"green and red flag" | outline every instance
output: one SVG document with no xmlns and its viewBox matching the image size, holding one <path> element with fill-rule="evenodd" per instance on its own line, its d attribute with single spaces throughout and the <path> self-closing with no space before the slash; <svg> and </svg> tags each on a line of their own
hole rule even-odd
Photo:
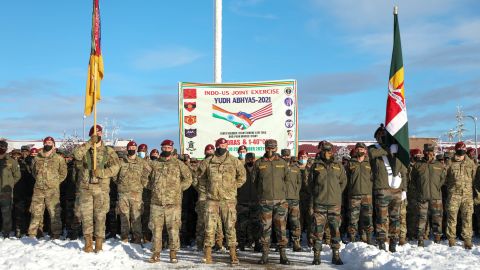
<svg viewBox="0 0 480 270">
<path fill-rule="evenodd" d="M 91 37 L 91 50 L 88 69 L 88 74 L 86 90 L 85 101 L 85 108 L 84 113 L 86 116 L 90 115 L 93 109 L 95 102 L 101 99 L 100 92 L 100 82 L 103 78 L 104 73 L 104 69 L 103 60 L 101 52 L 101 26 L 99 4 L 99 0 L 93 0 L 92 24 Z"/>
<path fill-rule="evenodd" d="M 398 157 L 406 167 L 409 165 L 409 137 L 407 112 L 405 99 L 404 78 L 404 71 L 400 36 L 397 7 L 394 8 L 394 40 L 388 87 L 388 93 L 386 111 L 386 122 L 385 120 L 386 129 L 390 136 L 393 137 L 398 145 Z"/>
</svg>

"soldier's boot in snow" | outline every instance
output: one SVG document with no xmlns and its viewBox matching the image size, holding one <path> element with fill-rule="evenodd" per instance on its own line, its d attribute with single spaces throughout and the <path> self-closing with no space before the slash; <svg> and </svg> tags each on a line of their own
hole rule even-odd
<svg viewBox="0 0 480 270">
<path fill-rule="evenodd" d="M 449 247 L 451 247 L 455 246 L 456 242 L 457 241 L 453 238 L 449 239 L 448 240 Z"/>
<path fill-rule="evenodd" d="M 471 250 L 472 248 L 472 243 L 471 239 L 465 239 L 464 242 L 464 248 L 468 250 Z"/>
<path fill-rule="evenodd" d="M 280 250 L 280 264 L 286 265 L 290 265 L 290 263 L 286 255 L 286 249 L 285 247 L 281 247 Z"/>
<path fill-rule="evenodd" d="M 386 247 L 385 242 L 383 239 L 377 239 L 378 246 L 379 250 L 383 250 L 386 251 Z"/>
<path fill-rule="evenodd" d="M 441 235 L 435 235 L 434 238 L 434 243 L 439 244 L 441 241 Z"/>
<path fill-rule="evenodd" d="M 418 247 L 424 247 L 424 242 L 423 237 L 419 237 L 418 240 L 418 244 L 417 242 Z"/>
<path fill-rule="evenodd" d="M 293 243 L 293 250 L 294 252 L 298 252 L 302 251 L 302 249 L 300 244 L 300 240 L 295 240 Z"/>
<path fill-rule="evenodd" d="M 321 263 L 320 254 L 320 250 L 314 250 L 314 258 L 312 264 L 313 265 L 320 265 Z"/>
<path fill-rule="evenodd" d="M 153 252 L 151 257 L 148 261 L 148 262 L 153 263 L 155 263 L 160 261 L 160 252 Z"/>
<path fill-rule="evenodd" d="M 93 252 L 93 240 L 92 235 L 84 235 L 85 242 L 84 251 L 84 252 L 89 253 Z"/>
<path fill-rule="evenodd" d="M 407 243 L 406 239 L 402 237 L 401 239 L 400 237 L 399 244 L 401 246 L 402 246 L 406 244 Z"/>
<path fill-rule="evenodd" d="M 236 248 L 235 247 L 231 247 L 230 246 L 229 251 L 231 262 L 232 265 L 237 265 L 239 264 L 239 260 L 237 256 Z"/>
<path fill-rule="evenodd" d="M 389 250 L 390 252 L 394 253 L 396 252 L 397 240 L 393 238 L 391 238 L 389 244 Z"/>
<path fill-rule="evenodd" d="M 258 265 L 259 264 L 263 265 L 268 264 L 269 248 L 269 246 L 263 247 L 262 250 L 262 256 L 260 260 L 258 261 Z"/>
<path fill-rule="evenodd" d="M 206 264 L 211 264 L 212 262 L 212 247 L 205 247 L 204 250 L 204 255 L 203 262 Z"/>
<path fill-rule="evenodd" d="M 339 250 L 337 249 L 333 249 L 332 252 L 332 264 L 337 265 L 343 265 L 343 261 L 341 259 L 339 254 Z"/>
<path fill-rule="evenodd" d="M 170 262 L 173 263 L 177 263 L 178 261 L 176 255 L 176 251 L 174 250 L 170 250 Z"/>
</svg>

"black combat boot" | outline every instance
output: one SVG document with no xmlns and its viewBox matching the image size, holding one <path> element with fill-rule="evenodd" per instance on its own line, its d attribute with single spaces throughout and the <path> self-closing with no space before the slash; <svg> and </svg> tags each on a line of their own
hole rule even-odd
<svg viewBox="0 0 480 270">
<path fill-rule="evenodd" d="M 377 239 L 378 246 L 379 250 L 383 250 L 386 251 L 386 247 L 385 242 L 383 239 Z"/>
<path fill-rule="evenodd" d="M 418 244 L 417 242 L 418 247 L 424 247 L 424 242 L 423 237 L 419 237 L 418 240 Z"/>
<path fill-rule="evenodd" d="M 290 265 L 290 263 L 286 255 L 286 249 L 285 247 L 281 247 L 280 250 L 280 264 L 286 265 Z"/>
<path fill-rule="evenodd" d="M 260 242 L 258 241 L 256 241 L 254 247 L 254 252 L 261 252 L 262 250 L 262 246 Z"/>
<path fill-rule="evenodd" d="M 341 259 L 339 254 L 339 250 L 337 249 L 332 249 L 332 264 L 337 265 L 343 265 L 343 261 Z"/>
<path fill-rule="evenodd" d="M 355 234 L 349 234 L 349 242 L 352 243 L 356 242 L 356 239 Z"/>
<path fill-rule="evenodd" d="M 373 245 L 372 237 L 372 233 L 367 233 L 366 238 L 366 243 L 369 245 Z"/>
<path fill-rule="evenodd" d="M 269 246 L 263 246 L 262 251 L 262 256 L 260 260 L 259 259 L 258 264 L 262 264 L 263 265 L 268 264 L 269 248 Z"/>
<path fill-rule="evenodd" d="M 314 249 L 314 258 L 312 264 L 313 265 L 320 265 L 321 263 L 320 255 L 321 251 L 319 250 Z"/>
<path fill-rule="evenodd" d="M 396 252 L 397 240 L 395 238 L 391 238 L 389 244 L 389 250 L 391 253 L 395 253 Z"/>
</svg>

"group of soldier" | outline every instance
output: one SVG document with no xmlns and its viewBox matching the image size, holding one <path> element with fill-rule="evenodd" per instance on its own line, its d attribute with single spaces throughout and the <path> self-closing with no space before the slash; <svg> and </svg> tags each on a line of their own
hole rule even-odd
<svg viewBox="0 0 480 270">
<path fill-rule="evenodd" d="M 41 237 L 47 224 L 51 239 L 59 239 L 66 228 L 68 239 L 76 239 L 81 231 L 85 241 L 84 252 L 100 252 L 105 238 L 119 233 L 121 241 L 139 244 L 152 241 L 151 263 L 160 261 L 160 252 L 168 240 L 170 262 L 176 263 L 181 243 L 188 243 L 194 235 L 197 249 L 203 251 L 203 261 L 208 264 L 212 263 L 212 250 L 228 247 L 231 264 L 239 264 L 237 249 L 244 250 L 251 247 L 262 254 L 259 264 L 269 264 L 269 254 L 274 244 L 279 253 L 281 264 L 290 264 L 285 249 L 291 244 L 294 252 L 302 251 L 302 235 L 306 236 L 306 242 L 314 251 L 312 265 L 321 264 L 320 255 L 324 244 L 330 245 L 332 252 L 332 264 L 343 265 L 339 251 L 343 232 L 346 236 L 345 242 L 363 241 L 384 250 L 395 252 L 397 245 L 404 245 L 408 239 L 416 239 L 420 248 L 432 231 L 434 243 L 440 243 L 446 226 L 446 237 L 450 246 L 456 245 L 458 212 L 461 220 L 461 238 L 466 249 L 472 249 L 474 201 L 480 182 L 480 171 L 463 142 L 456 143 L 454 155 L 436 156 L 433 144 L 424 144 L 423 155 L 420 150 L 411 151 L 411 163 L 406 165 L 398 158 L 398 145 L 389 143 L 387 133 L 382 124 L 375 132 L 376 144 L 367 147 L 364 143 L 357 143 L 347 159 L 338 162 L 334 157 L 334 145 L 325 141 L 319 143 L 317 156 L 312 160 L 305 151 L 300 151 L 296 157 L 290 157 L 290 150 L 284 149 L 278 154 L 277 142 L 272 139 L 265 140 L 265 154 L 258 158 L 244 146 L 240 146 L 236 155 L 228 151 L 228 141 L 222 138 L 205 147 L 205 156 L 202 162 L 184 155 L 180 159 L 171 140 L 163 140 L 160 151 L 153 149 L 148 156 L 147 146 L 130 141 L 125 152 L 117 152 L 102 141 L 102 127 L 98 125 L 89 129 L 90 141 L 76 147 L 71 154 L 66 154 L 55 148 L 55 139 L 46 136 L 42 150 L 23 148 L 19 155 L 7 155 L 7 141 L 0 141 L 0 176 L 1 184 L 0 201 L 3 235 L 8 237 L 12 228 L 12 205 L 15 213 L 15 235 L 20 238 L 24 232 L 30 237 Z"/>
</svg>

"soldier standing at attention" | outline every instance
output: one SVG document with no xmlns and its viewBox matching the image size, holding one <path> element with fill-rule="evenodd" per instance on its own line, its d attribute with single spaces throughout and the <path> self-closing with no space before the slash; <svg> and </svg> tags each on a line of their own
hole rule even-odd
<svg viewBox="0 0 480 270">
<path fill-rule="evenodd" d="M 0 141 L 0 205 L 2 221 L 2 228 L 3 237 L 6 238 L 8 237 L 12 227 L 12 194 L 14 186 L 19 179 L 20 181 L 21 175 L 20 167 L 17 161 L 16 161 L 7 154 L 8 144 L 6 141 Z"/>
<path fill-rule="evenodd" d="M 170 253 L 170 263 L 178 263 L 176 254 L 180 247 L 180 243 L 179 232 L 181 224 L 181 214 L 182 192 L 189 188 L 192 182 L 192 176 L 189 168 L 181 161 L 173 157 L 172 153 L 174 143 L 170 140 L 164 140 L 161 144 L 161 151 L 160 158 L 156 161 L 151 163 L 152 170 L 149 187 L 152 191 L 150 219 L 149 226 L 153 234 L 152 255 L 149 262 L 154 263 L 160 261 L 160 253 L 162 249 L 162 237 L 164 224 L 166 226 L 168 234 L 168 238 Z"/>
<path fill-rule="evenodd" d="M 288 179 L 288 164 L 276 153 L 277 149 L 277 141 L 272 139 L 265 140 L 265 155 L 255 162 L 255 175 L 254 179 L 258 194 L 259 202 L 261 209 L 261 219 L 263 230 L 261 239 L 262 247 L 262 256 L 258 263 L 261 264 L 268 264 L 268 259 L 270 248 L 270 239 L 272 227 L 277 238 L 280 251 L 280 263 L 287 265 L 290 263 L 286 255 L 286 248 L 288 241 L 286 234 L 286 228 L 288 209 L 288 203 L 286 200 L 286 187 Z"/>
<path fill-rule="evenodd" d="M 74 157 L 76 161 L 79 161 L 78 166 L 78 179 L 79 183 L 78 190 L 78 208 L 79 214 L 81 218 L 83 233 L 85 240 L 84 252 L 93 252 L 93 236 L 95 236 L 95 252 L 100 252 L 105 238 L 105 225 L 106 215 L 110 207 L 110 199 L 109 195 L 110 185 L 110 179 L 117 176 L 120 167 L 118 157 L 115 151 L 111 147 L 107 147 L 101 139 L 102 133 L 102 127 L 98 125 L 92 126 L 89 132 L 90 140 L 74 150 Z M 94 171 L 93 148 L 96 147 L 96 168 Z M 96 129 L 96 135 L 94 135 L 94 128 Z"/>
<path fill-rule="evenodd" d="M 339 254 L 340 242 L 341 241 L 339 228 L 341 224 L 341 212 L 342 194 L 347 184 L 347 180 L 346 173 L 342 164 L 334 161 L 333 154 L 333 145 L 326 141 L 322 146 L 322 151 L 319 159 L 316 159 L 310 170 L 309 181 L 309 186 L 312 190 L 312 200 L 314 212 L 312 225 L 314 229 L 314 256 L 313 265 L 318 265 L 321 263 L 320 258 L 320 253 L 322 250 L 322 240 L 324 232 L 324 228 L 328 223 L 332 236 L 331 242 L 332 252 L 332 264 L 339 265 L 343 264 Z"/>
<path fill-rule="evenodd" d="M 292 160 L 295 158 L 290 158 L 291 164 L 288 171 L 288 176 L 286 186 L 286 197 L 288 205 L 288 214 L 287 218 L 290 234 L 293 241 L 293 251 L 297 252 L 301 251 L 301 247 L 300 240 L 301 236 L 300 213 L 300 207 L 299 203 L 300 197 L 300 190 L 302 186 L 302 181 L 303 181 L 300 162 Z M 289 149 L 286 150 L 290 151 Z"/>
<path fill-rule="evenodd" d="M 204 262 L 208 264 L 212 263 L 211 251 L 214 243 L 218 220 L 221 219 L 225 229 L 226 243 L 229 249 L 231 264 L 234 265 L 239 263 L 236 252 L 237 241 L 235 228 L 237 216 L 236 208 L 237 202 L 237 189 L 245 183 L 246 179 L 246 173 L 242 162 L 228 152 L 228 142 L 223 138 L 216 140 L 216 149 L 214 155 L 205 159 L 200 165 L 197 171 L 200 192 L 204 192 L 206 196 L 206 208 L 204 254 Z"/>
<path fill-rule="evenodd" d="M 466 146 L 464 142 L 458 142 L 455 146 L 455 154 L 451 161 L 451 165 L 447 168 L 446 184 L 448 192 L 447 207 L 448 218 L 447 221 L 447 232 L 446 232 L 450 247 L 454 246 L 455 244 L 457 221 L 458 212 L 460 211 L 462 222 L 462 230 L 461 235 L 464 240 L 464 249 L 472 249 L 472 235 L 473 193 L 473 182 L 475 175 L 476 167 L 473 161 L 466 156 Z"/>
<path fill-rule="evenodd" d="M 60 197 L 60 185 L 65 179 L 68 172 L 66 163 L 63 157 L 62 157 L 55 152 L 55 140 L 51 137 L 46 137 L 43 141 L 44 146 L 42 151 L 35 157 L 35 159 L 32 171 L 35 179 L 35 183 L 30 211 L 32 216 L 28 232 L 29 237 L 35 237 L 39 226 L 43 222 L 45 207 L 47 210 L 51 221 L 52 239 L 58 239 L 62 232 Z"/>
<path fill-rule="evenodd" d="M 121 240 L 124 242 L 128 242 L 130 230 L 132 231 L 132 242 L 135 244 L 140 244 L 142 237 L 142 225 L 141 220 L 143 204 L 142 197 L 143 190 L 148 184 L 148 178 L 152 170 L 149 164 L 148 160 L 140 158 L 136 155 L 137 143 L 131 140 L 127 145 L 127 156 L 120 160 L 120 169 L 118 175 L 114 180 L 116 182 L 118 191 L 118 207 L 121 225 Z"/>
</svg>

